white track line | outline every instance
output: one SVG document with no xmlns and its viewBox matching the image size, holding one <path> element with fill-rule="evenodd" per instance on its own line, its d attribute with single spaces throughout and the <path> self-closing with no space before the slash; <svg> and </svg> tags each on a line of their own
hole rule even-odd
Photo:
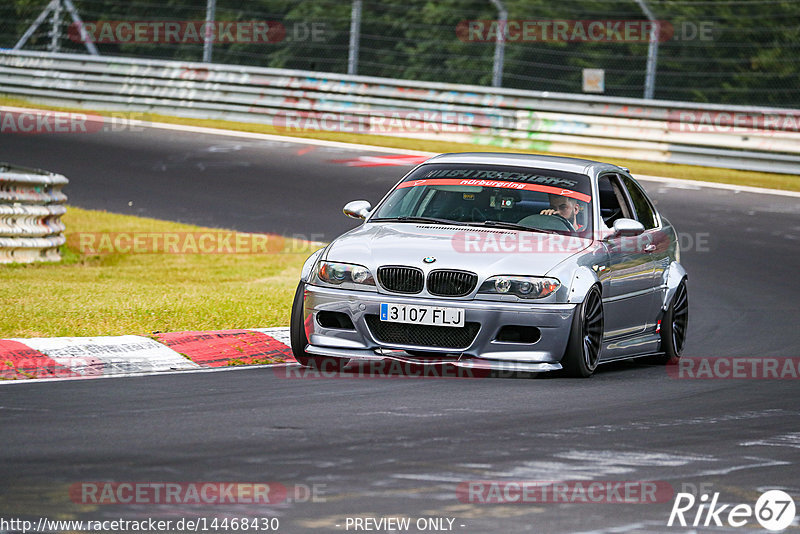
<svg viewBox="0 0 800 534">
<path fill-rule="evenodd" d="M 351 143 L 249 132 L 168 123 L 150 122 L 134 120 L 128 124 L 135 126 L 192 133 L 292 143 L 337 148 L 356 151 L 372 151 L 385 153 L 415 155 L 433 157 L 439 153 Z M 742 192 L 800 198 L 800 192 L 789 191 L 702 181 L 635 174 L 635 178 L 645 181 L 652 181 L 675 185 L 682 185 Z M 0 106 L 0 111 L 15 112 L 54 113 L 53 111 L 7 106 Z M 96 121 L 97 119 L 90 116 L 87 121 Z M 100 112 L 87 110 L 86 114 Z"/>
<path fill-rule="evenodd" d="M 800 192 L 780 190 L 740 185 L 700 181 L 694 180 L 642 175 L 637 174 L 633 176 L 638 180 L 663 183 L 676 186 L 719 189 L 750 193 L 775 195 L 800 198 Z"/>
<path fill-rule="evenodd" d="M 432 157 L 439 153 L 383 147 L 379 146 L 284 136 L 210 128 L 163 123 L 142 123 L 142 126 L 148 126 L 154 128 L 195 133 L 265 140 L 339 148 L 356 151 L 363 150 L 397 154 L 405 154 Z M 636 174 L 635 177 L 644 181 L 651 181 L 674 185 L 683 185 L 704 188 L 719 189 L 761 194 L 765 194 L 800 198 L 800 192 L 789 191 L 711 182 Z"/>
<path fill-rule="evenodd" d="M 136 120 L 131 120 L 126 122 L 127 127 L 144 127 L 185 132 L 241 138 L 274 141 L 347 149 L 354 150 L 365 150 L 389 153 L 430 156 L 431 157 L 439 153 L 413 151 L 386 147 L 315 139 L 294 137 L 252 132 L 167 123 L 152 122 Z M 64 112 L 5 106 L 0 106 L 0 111 L 15 113 L 74 113 L 78 112 Z M 102 122 L 97 118 L 102 115 L 98 112 L 86 110 L 86 122 Z"/>
</svg>

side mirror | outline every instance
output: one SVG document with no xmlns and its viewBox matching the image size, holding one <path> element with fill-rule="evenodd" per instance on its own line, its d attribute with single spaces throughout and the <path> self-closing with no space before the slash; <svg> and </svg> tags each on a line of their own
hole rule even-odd
<svg viewBox="0 0 800 534">
<path fill-rule="evenodd" d="M 640 235 L 645 231 L 644 226 L 639 222 L 632 219 L 622 218 L 615 221 L 613 225 L 613 237 L 632 237 Z"/>
<path fill-rule="evenodd" d="M 370 214 L 371 206 L 370 202 L 363 200 L 355 200 L 346 204 L 343 209 L 343 213 L 349 217 L 357 219 L 365 219 Z"/>
</svg>

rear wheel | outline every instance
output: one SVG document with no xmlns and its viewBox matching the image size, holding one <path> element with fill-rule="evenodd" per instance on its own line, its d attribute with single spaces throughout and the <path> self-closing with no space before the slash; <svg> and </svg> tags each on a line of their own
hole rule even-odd
<svg viewBox="0 0 800 534">
<path fill-rule="evenodd" d="M 311 355 L 304 350 L 308 343 L 304 323 L 304 299 L 305 283 L 301 281 L 298 285 L 293 302 L 290 323 L 290 338 L 292 351 L 295 359 L 300 365 L 327 371 L 339 370 L 343 365 L 343 360 L 336 358 L 329 358 Z"/>
<path fill-rule="evenodd" d="M 598 364 L 602 345 L 604 326 L 603 306 L 600 292 L 597 286 L 593 286 L 587 294 L 583 302 L 576 309 L 567 348 L 561 362 L 565 375 L 573 377 L 588 377 L 592 375 Z"/>
<path fill-rule="evenodd" d="M 679 285 L 669 307 L 665 313 L 661 325 L 661 349 L 663 354 L 653 358 L 655 363 L 669 365 L 677 363 L 683 351 L 685 343 L 688 324 L 688 294 L 685 279 Z"/>
</svg>

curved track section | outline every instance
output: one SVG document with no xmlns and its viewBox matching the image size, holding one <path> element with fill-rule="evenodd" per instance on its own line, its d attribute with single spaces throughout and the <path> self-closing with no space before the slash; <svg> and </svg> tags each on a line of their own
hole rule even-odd
<svg viewBox="0 0 800 534">
<path fill-rule="evenodd" d="M 720 502 L 752 504 L 766 487 L 781 487 L 798 499 L 797 466 L 798 435 L 797 380 L 694 380 L 673 378 L 661 367 L 629 362 L 605 366 L 590 380 L 512 378 L 466 380 L 399 377 L 383 379 L 304 379 L 270 368 L 121 379 L 19 384 L 0 388 L 0 413 L 5 454 L 0 457 L 0 508 L 33 518 L 50 515 L 88 519 L 163 517 L 278 516 L 282 532 L 345 532 L 346 517 L 452 517 L 452 532 L 676 532 L 666 526 L 673 499 L 652 504 L 557 503 L 489 504 L 459 500 L 458 484 L 474 480 L 597 481 L 664 481 L 676 492 L 696 488 L 721 493 Z M 346 150 L 291 143 L 252 141 L 149 129 L 101 136 L 3 136 L 0 159 L 55 170 L 72 178 L 68 193 L 75 205 L 245 230 L 333 237 L 353 224 L 339 213 L 344 202 L 359 197 L 375 202 L 407 167 L 350 167 L 333 161 L 359 156 Z M 681 230 L 691 303 L 687 357 L 728 356 L 770 358 L 799 357 L 795 324 L 800 288 L 797 283 L 800 209 L 793 198 L 645 183 L 663 213 Z M 211 481 L 276 482 L 289 487 L 315 487 L 317 499 L 296 498 L 270 505 L 112 505 L 76 506 L 68 494 L 72 484 L 98 480 L 122 482 Z M 714 532 L 734 532 L 738 529 L 719 527 Z"/>
</svg>

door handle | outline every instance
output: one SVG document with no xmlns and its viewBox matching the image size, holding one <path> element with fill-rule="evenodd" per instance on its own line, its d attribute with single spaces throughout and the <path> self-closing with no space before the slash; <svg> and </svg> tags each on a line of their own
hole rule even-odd
<svg viewBox="0 0 800 534">
<path fill-rule="evenodd" d="M 649 244 L 645 245 L 643 250 L 646 252 L 652 252 L 656 250 L 656 245 L 651 243 L 652 244 Z"/>
</svg>

